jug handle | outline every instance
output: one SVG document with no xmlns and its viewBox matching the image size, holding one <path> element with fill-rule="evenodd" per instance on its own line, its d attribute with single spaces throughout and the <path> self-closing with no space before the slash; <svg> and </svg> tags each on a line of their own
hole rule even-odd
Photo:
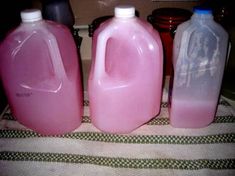
<svg viewBox="0 0 235 176">
<path fill-rule="evenodd" d="M 55 75 L 62 79 L 66 77 L 66 74 L 63 63 L 59 48 L 59 47 L 56 40 L 55 36 L 49 32 L 45 31 L 42 31 L 47 33 L 47 35 L 42 35 L 42 36 L 48 47 L 50 56 L 51 56 L 52 62 L 53 67 L 55 72 Z M 46 36 L 48 37 L 45 37 Z"/>
<path fill-rule="evenodd" d="M 105 73 L 105 52 L 108 39 L 111 37 L 111 32 L 107 30 L 103 30 L 105 31 L 101 32 L 97 39 L 96 51 L 95 55 L 96 53 L 96 62 L 94 66 L 94 77 L 98 78 L 98 79 L 104 75 Z"/>
</svg>

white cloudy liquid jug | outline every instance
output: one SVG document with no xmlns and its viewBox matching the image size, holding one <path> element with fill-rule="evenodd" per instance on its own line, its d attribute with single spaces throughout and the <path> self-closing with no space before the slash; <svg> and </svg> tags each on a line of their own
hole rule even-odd
<svg viewBox="0 0 235 176">
<path fill-rule="evenodd" d="M 224 29 L 217 23 L 213 19 L 212 11 L 209 9 L 194 8 L 194 12 L 190 20 L 187 21 L 178 26 L 174 40 L 173 53 L 174 78 L 173 85 L 170 95 L 170 122 L 172 126 L 184 128 L 200 128 L 209 125 L 214 119 L 217 107 L 220 91 L 226 58 L 228 42 L 228 35 Z"/>
</svg>

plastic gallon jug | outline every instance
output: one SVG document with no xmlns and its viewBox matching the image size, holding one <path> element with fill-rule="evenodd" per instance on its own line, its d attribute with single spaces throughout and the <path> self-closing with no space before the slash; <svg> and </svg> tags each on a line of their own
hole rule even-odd
<svg viewBox="0 0 235 176">
<path fill-rule="evenodd" d="M 55 134 L 63 134 L 72 131 L 80 125 L 82 112 L 82 92 L 79 71 L 77 51 L 74 41 L 68 28 L 62 25 L 53 22 L 42 20 L 41 14 L 41 10 L 26 10 L 21 12 L 22 24 L 9 34 L 0 46 L 0 73 L 11 110 L 14 116 L 19 122 L 37 132 L 48 135 Z"/>
<path fill-rule="evenodd" d="M 181 24 L 178 26 L 174 40 L 173 56 L 174 76 L 170 107 L 170 122 L 173 127 L 194 128 L 204 127 L 210 124 L 214 119 L 217 107 L 225 64 L 228 44 L 228 35 L 224 29 L 217 23 L 213 19 L 212 11 L 209 9 L 203 9 L 196 7 L 190 20 Z"/>
<path fill-rule="evenodd" d="M 153 29 L 151 25 L 135 17 L 135 8 L 131 6 L 117 6 L 115 9 L 115 16 L 101 24 L 96 30 L 93 37 L 92 64 L 89 77 L 88 86 L 88 90 L 90 105 L 91 121 L 97 128 L 103 131 L 113 133 L 128 133 L 132 131 L 148 121 L 159 113 L 160 107 L 162 87 L 163 57 L 163 53 L 162 44 L 158 32 Z"/>
</svg>

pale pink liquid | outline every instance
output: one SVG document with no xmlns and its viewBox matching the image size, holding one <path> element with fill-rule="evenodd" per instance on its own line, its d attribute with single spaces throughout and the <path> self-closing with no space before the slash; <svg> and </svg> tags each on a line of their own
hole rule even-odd
<svg viewBox="0 0 235 176">
<path fill-rule="evenodd" d="M 181 100 L 174 98 L 176 99 L 172 99 L 171 105 L 170 116 L 170 122 L 173 127 L 186 128 L 195 128 L 204 127 L 210 124 L 214 119 L 215 113 L 216 113 L 217 101 L 211 101 L 204 100 L 202 101 L 198 100 L 194 100 L 186 99 L 188 100 L 179 99 Z"/>
<path fill-rule="evenodd" d="M 2 58 L 1 63 L 1 75 L 3 83 L 13 115 L 19 122 L 37 132 L 48 135 L 57 134 L 63 134 L 72 131 L 80 125 L 82 113 L 82 92 L 78 62 L 77 51 L 73 39 L 68 30 L 61 26 L 51 22 L 43 23 L 40 24 L 36 22 L 34 32 L 32 32 L 32 26 L 22 25 L 5 39 L 7 40 L 1 45 L 1 54 Z M 45 39 L 50 38 L 47 35 L 51 34 L 55 36 L 58 43 L 59 51 L 63 61 L 62 62 L 66 74 L 62 76 L 58 76 L 53 66 L 52 61 L 48 47 L 42 37 L 43 34 Z"/>
<path fill-rule="evenodd" d="M 158 33 L 148 25 L 136 19 L 132 19 L 129 21 L 123 23 L 115 19 L 104 24 L 95 33 L 93 41 L 93 61 L 89 79 L 88 89 L 90 104 L 90 108 L 92 123 L 98 128 L 103 131 L 113 133 L 128 133 L 147 122 L 159 113 L 160 107 L 162 88 L 162 69 L 163 65 L 162 60 L 162 48 L 160 39 Z M 104 45 L 106 45 L 105 58 L 105 70 L 103 70 L 103 74 L 99 78 L 94 72 L 94 68 L 97 63 L 101 61 L 96 59 L 97 39 L 98 35 L 104 30 L 108 30 L 117 29 L 110 38 Z"/>
</svg>

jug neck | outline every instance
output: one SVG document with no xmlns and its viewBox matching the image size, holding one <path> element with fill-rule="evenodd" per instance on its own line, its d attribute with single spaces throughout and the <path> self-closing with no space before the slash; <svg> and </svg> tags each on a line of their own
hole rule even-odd
<svg viewBox="0 0 235 176">
<path fill-rule="evenodd" d="M 197 21 L 204 22 L 213 21 L 213 17 L 212 10 L 210 9 L 205 9 L 196 7 L 194 10 L 193 14 L 191 18 L 192 21 Z"/>
<path fill-rule="evenodd" d="M 135 8 L 133 6 L 127 5 L 118 5 L 120 6 L 116 6 L 114 11 L 114 15 L 116 19 L 130 19 L 135 17 Z"/>
<path fill-rule="evenodd" d="M 21 22 L 20 26 L 23 27 L 24 30 L 31 30 L 38 29 L 42 27 L 45 27 L 45 20 L 41 20 L 32 22 L 29 23 Z"/>
<path fill-rule="evenodd" d="M 37 27 L 43 25 L 44 25 L 45 21 L 46 20 L 37 20 L 39 21 L 29 22 L 21 22 L 21 26 L 35 27 Z"/>
</svg>

